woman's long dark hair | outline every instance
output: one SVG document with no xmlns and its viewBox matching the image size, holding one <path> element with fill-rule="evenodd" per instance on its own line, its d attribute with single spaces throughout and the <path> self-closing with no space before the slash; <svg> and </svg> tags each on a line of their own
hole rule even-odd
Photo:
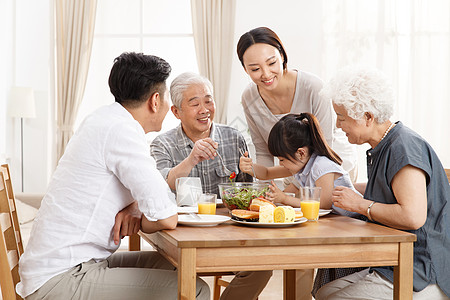
<svg viewBox="0 0 450 300">
<path fill-rule="evenodd" d="M 309 113 L 302 113 L 300 114 L 289 114 L 281 118 L 273 127 L 269 135 L 268 144 L 269 151 L 273 156 L 286 158 L 292 160 L 296 160 L 296 153 L 299 147 L 307 147 L 311 156 L 314 152 L 318 155 L 325 156 L 341 166 L 342 161 L 338 154 L 329 146 L 320 128 L 319 122 L 315 116 Z"/>
<path fill-rule="evenodd" d="M 261 43 L 270 45 L 276 48 L 280 53 L 282 57 L 283 61 L 283 70 L 287 72 L 287 64 L 288 58 L 286 52 L 282 43 L 280 39 L 276 33 L 270 29 L 266 27 L 258 27 L 247 32 L 242 35 L 239 40 L 237 46 L 237 54 L 240 61 L 243 67 L 245 68 L 243 60 L 243 56 L 247 49 L 251 46 L 257 43 Z"/>
</svg>

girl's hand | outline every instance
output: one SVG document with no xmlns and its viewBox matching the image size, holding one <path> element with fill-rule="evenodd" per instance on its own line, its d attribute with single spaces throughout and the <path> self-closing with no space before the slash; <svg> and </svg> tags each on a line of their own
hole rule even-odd
<svg viewBox="0 0 450 300">
<path fill-rule="evenodd" d="M 285 204 L 285 203 L 287 196 L 284 192 L 279 189 L 274 182 L 275 181 L 271 181 L 271 184 L 273 185 L 269 185 L 269 188 L 271 192 L 268 192 L 266 198 L 271 201 L 275 203 L 280 203 Z"/>
<path fill-rule="evenodd" d="M 254 176 L 253 173 L 252 169 L 253 163 L 252 159 L 248 157 L 248 152 L 246 151 L 243 156 L 240 157 L 239 168 L 242 172 L 249 174 L 253 176 Z"/>
<path fill-rule="evenodd" d="M 362 196 L 356 193 L 352 189 L 342 186 L 338 186 L 333 190 L 331 199 L 334 205 L 345 210 L 354 212 L 358 212 L 362 202 L 368 202 Z"/>
</svg>

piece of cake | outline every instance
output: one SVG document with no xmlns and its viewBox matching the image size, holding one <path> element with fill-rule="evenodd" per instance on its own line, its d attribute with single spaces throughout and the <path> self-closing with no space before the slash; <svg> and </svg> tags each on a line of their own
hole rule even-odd
<svg viewBox="0 0 450 300">
<path fill-rule="evenodd" d="M 294 222 L 295 218 L 295 210 L 290 206 L 278 206 L 274 211 L 274 222 L 277 223 L 289 223 Z"/>
<path fill-rule="evenodd" d="M 259 207 L 259 222 L 262 223 L 274 223 L 274 206 L 270 205 L 264 205 Z"/>
</svg>

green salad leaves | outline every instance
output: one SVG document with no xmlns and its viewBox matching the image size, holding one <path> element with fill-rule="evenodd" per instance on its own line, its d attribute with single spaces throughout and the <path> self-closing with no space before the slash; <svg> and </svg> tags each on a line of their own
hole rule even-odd
<svg viewBox="0 0 450 300">
<path fill-rule="evenodd" d="M 267 187 L 261 188 L 245 187 L 233 187 L 224 190 L 222 194 L 222 199 L 228 206 L 230 210 L 235 209 L 248 209 L 250 205 L 251 200 L 258 197 L 263 196 L 263 198 L 270 189 Z"/>
</svg>

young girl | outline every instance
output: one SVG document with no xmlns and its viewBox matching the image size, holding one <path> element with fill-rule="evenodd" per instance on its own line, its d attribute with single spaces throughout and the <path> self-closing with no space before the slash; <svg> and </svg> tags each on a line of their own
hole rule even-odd
<svg viewBox="0 0 450 300">
<path fill-rule="evenodd" d="M 281 118 L 272 128 L 268 140 L 268 147 L 271 154 L 279 159 L 281 166 L 267 167 L 252 163 L 252 159 L 247 157 L 248 153 L 241 157 L 239 166 L 242 171 L 263 180 L 286 177 L 293 175 L 295 180 L 284 192 L 298 192 L 298 187 L 321 187 L 320 207 L 324 209 L 332 208 L 335 213 L 353 217 L 357 217 L 361 215 L 333 206 L 331 200 L 333 189 L 337 186 L 343 186 L 348 187 L 358 193 L 352 185 L 349 175 L 341 166 L 342 161 L 338 155 L 330 148 L 325 139 L 315 116 L 309 113 L 289 114 Z M 329 282 L 361 270 L 363 268 L 348 268 L 344 269 L 318 269 L 314 285 L 307 288 L 314 294 L 320 287 Z M 268 186 L 272 192 L 268 194 L 268 199 L 278 203 L 295 207 L 301 206 L 298 198 L 290 197 L 281 191 L 272 181 L 272 186 Z M 314 270 L 305 270 L 312 278 Z"/>
<path fill-rule="evenodd" d="M 329 210 L 332 206 L 331 198 L 333 190 L 336 186 L 344 186 L 354 189 L 348 174 L 341 166 L 342 161 L 338 155 L 330 148 L 325 139 L 315 116 L 309 113 L 289 114 L 281 118 L 272 128 L 268 140 L 268 147 L 271 154 L 279 159 L 280 166 L 268 167 L 253 163 L 251 158 L 243 155 L 240 159 L 240 170 L 262 180 L 287 177 L 293 175 L 295 180 L 286 192 L 298 192 L 299 187 L 321 187 L 320 207 Z M 272 181 L 271 191 L 268 195 L 268 199 L 275 202 L 296 207 L 300 206 L 298 199 L 287 195 L 280 190 Z M 339 208 L 333 208 L 338 214 L 350 215 L 346 211 Z"/>
</svg>

